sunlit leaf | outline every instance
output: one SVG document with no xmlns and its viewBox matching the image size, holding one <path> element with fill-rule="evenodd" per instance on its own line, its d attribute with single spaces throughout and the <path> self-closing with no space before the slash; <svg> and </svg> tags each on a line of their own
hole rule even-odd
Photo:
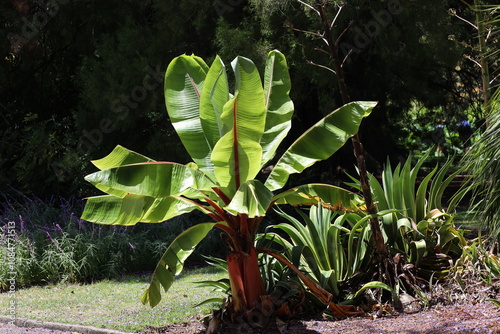
<svg viewBox="0 0 500 334">
<path fill-rule="evenodd" d="M 300 206 L 305 205 L 309 206 L 319 204 L 333 211 L 348 211 L 357 212 L 363 210 L 364 201 L 360 196 L 345 189 L 326 184 L 308 184 L 293 188 L 275 196 L 276 204 L 289 204 L 295 206 Z"/>
<path fill-rule="evenodd" d="M 221 118 L 223 125 L 231 129 L 216 143 L 211 156 L 217 180 L 221 187 L 228 189 L 229 194 L 234 194 L 241 184 L 254 178 L 260 170 L 262 157 L 262 148 L 259 143 L 264 131 L 265 121 L 265 115 L 264 94 L 259 73 L 251 60 L 238 56 L 232 63 L 236 81 L 235 95 L 225 104 Z"/>
<path fill-rule="evenodd" d="M 197 209 L 205 212 L 202 207 L 184 198 L 175 196 L 170 196 L 162 198 L 155 198 L 137 195 L 127 195 L 123 198 L 110 195 L 105 195 L 88 198 L 82 215 L 82 219 L 92 222 L 109 225 L 134 225 L 139 222 L 150 223 L 158 223 Z"/>
<path fill-rule="evenodd" d="M 240 187 L 229 204 L 225 209 L 235 215 L 240 214 L 246 214 L 249 218 L 265 216 L 271 203 L 273 195 L 259 180 L 253 180 L 243 183 Z"/>
<path fill-rule="evenodd" d="M 371 110 L 375 107 L 376 102 L 352 102 L 337 109 L 318 122 L 295 141 L 279 160 L 268 177 L 265 184 L 269 189 L 274 190 L 282 188 L 286 183 L 290 174 L 302 172 L 305 168 L 309 167 L 318 161 L 327 159 L 341 147 L 345 144 L 345 142 L 357 132 L 362 119 L 370 114 Z"/>
<path fill-rule="evenodd" d="M 144 304 L 148 303 L 152 307 L 156 306 L 161 300 L 160 284 L 166 293 L 173 282 L 175 275 L 179 274 L 182 270 L 186 259 L 190 255 L 201 240 L 205 238 L 208 233 L 212 230 L 216 223 L 202 223 L 189 228 L 176 237 L 167 249 L 160 260 L 154 272 L 150 285 L 143 295 L 141 300 Z"/>
<path fill-rule="evenodd" d="M 265 103 L 267 112 L 266 117 L 265 131 L 261 140 L 261 145 L 263 149 L 263 153 L 261 165 L 265 164 L 274 157 L 276 150 L 291 128 L 291 119 L 293 115 L 294 107 L 289 95 L 291 84 L 286 59 L 283 54 L 277 51 L 271 51 L 268 56 L 264 77 L 264 81 Z"/>
<path fill-rule="evenodd" d="M 231 129 L 231 127 L 225 126 L 221 119 L 224 105 L 226 104 L 230 97 L 227 77 L 226 73 L 226 69 L 221 59 L 217 56 L 213 62 L 207 74 L 201 94 L 200 105 L 200 117 L 202 128 L 211 151 L 220 138 Z"/>
<path fill-rule="evenodd" d="M 97 172 L 86 176 L 86 180 L 105 192 L 112 194 L 116 191 L 131 194 L 154 197 L 164 197 L 172 195 L 178 195 L 189 188 L 202 189 L 210 189 L 214 185 L 210 179 L 203 173 L 180 164 L 164 162 L 157 162 L 153 163 L 142 163 L 122 166 Z"/>
<path fill-rule="evenodd" d="M 145 162 L 154 162 L 154 160 L 133 151 L 127 149 L 120 145 L 117 145 L 113 151 L 104 158 L 91 161 L 95 166 L 101 170 L 103 170 L 121 166 L 126 165 Z"/>
<path fill-rule="evenodd" d="M 165 77 L 165 101 L 170 120 L 181 140 L 184 146 L 194 161 L 201 169 L 211 171 L 213 167 L 210 158 L 210 154 L 211 150 L 208 144 L 203 131 L 200 119 L 200 100 L 202 91 L 208 68 L 204 61 L 200 57 L 183 55 L 173 59 L 167 69 Z"/>
<path fill-rule="evenodd" d="M 386 284 L 378 281 L 373 281 L 365 284 L 356 292 L 354 298 L 358 297 L 359 295 L 367 289 L 382 289 L 386 290 L 390 292 L 393 292 L 393 289 Z"/>
</svg>

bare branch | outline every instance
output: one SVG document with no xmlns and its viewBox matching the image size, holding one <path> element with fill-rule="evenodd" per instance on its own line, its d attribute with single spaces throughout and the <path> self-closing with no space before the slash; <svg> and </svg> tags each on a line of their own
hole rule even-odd
<svg viewBox="0 0 500 334">
<path fill-rule="evenodd" d="M 499 77 L 500 79 L 500 74 L 496 75 L 490 82 L 490 84 L 493 84 Z"/>
<path fill-rule="evenodd" d="M 488 41 L 489 37 L 491 36 L 492 30 L 493 29 L 489 28 L 485 38 L 485 41 Z"/>
<path fill-rule="evenodd" d="M 327 39 L 323 37 L 322 39 L 324 43 L 328 46 L 329 46 L 328 40 Z"/>
<path fill-rule="evenodd" d="M 310 5 L 300 0 L 297 0 L 298 2 L 314 11 L 315 13 L 316 11 L 316 14 L 320 15 L 320 12 L 316 9 Z"/>
<path fill-rule="evenodd" d="M 464 46 L 473 50 L 475 49 L 475 47 L 471 45 L 461 41 L 457 41 L 454 36 L 450 35 L 448 38 L 448 40 L 450 40 L 456 43 L 457 44 Z"/>
<path fill-rule="evenodd" d="M 463 18 L 458 15 L 454 15 L 454 16 L 463 21 L 467 23 L 473 27 L 474 29 L 478 29 L 477 25 L 476 25 L 469 21 Z"/>
<path fill-rule="evenodd" d="M 331 53 L 330 53 L 327 51 L 321 48 L 317 47 L 315 47 L 314 50 L 322 52 L 326 54 L 331 57 Z"/>
<path fill-rule="evenodd" d="M 345 62 L 348 58 L 352 52 L 354 50 L 350 49 L 349 51 L 342 61 L 342 62 L 340 66 L 342 68 Z"/>
<path fill-rule="evenodd" d="M 477 30 L 478 29 L 477 25 L 476 25 L 469 21 L 459 16 L 454 9 L 451 9 L 447 12 L 449 12 L 449 14 L 465 22 L 470 25 L 475 29 Z"/>
<path fill-rule="evenodd" d="M 307 64 L 316 66 L 327 70 L 331 72 L 335 75 L 336 75 L 336 72 L 332 69 L 326 66 L 318 64 L 308 60 L 307 63 Z"/>
<path fill-rule="evenodd" d="M 292 30 L 303 33 L 313 35 L 318 37 L 323 38 L 323 35 L 316 32 L 314 32 L 303 30 L 296 28 L 291 24 L 285 24 L 285 28 L 286 27 Z"/>
<path fill-rule="evenodd" d="M 473 62 L 481 68 L 482 66 L 479 62 L 474 59 L 469 55 L 465 55 L 465 58 Z"/>
<path fill-rule="evenodd" d="M 335 45 L 339 45 L 338 44 L 340 41 L 343 35 L 346 33 L 353 23 L 353 21 L 350 21 L 348 25 L 339 35 L 335 41 Z"/>
<path fill-rule="evenodd" d="M 345 3 L 342 3 L 338 6 L 339 8 L 335 16 L 330 25 L 330 29 L 332 29 L 338 17 L 345 5 Z"/>
</svg>

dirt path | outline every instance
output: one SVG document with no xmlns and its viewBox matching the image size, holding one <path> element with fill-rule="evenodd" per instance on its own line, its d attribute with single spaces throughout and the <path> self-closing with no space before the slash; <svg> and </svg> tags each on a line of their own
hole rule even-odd
<svg viewBox="0 0 500 334">
<path fill-rule="evenodd" d="M 29 333 L 38 334 L 74 334 L 74 333 L 56 330 L 53 330 L 41 328 L 33 328 L 19 327 L 12 325 L 8 324 L 0 323 L 0 333 L 5 334 L 25 334 Z"/>
<path fill-rule="evenodd" d="M 15 320 L 15 325 L 11 324 L 12 320 L 8 317 L 0 315 L 0 334 L 6 333 L 11 334 L 24 334 L 28 333 L 41 334 L 128 334 L 120 331 L 89 326 L 84 326 L 76 324 L 67 324 L 52 322 L 46 322 L 34 320 L 17 318 Z"/>
</svg>

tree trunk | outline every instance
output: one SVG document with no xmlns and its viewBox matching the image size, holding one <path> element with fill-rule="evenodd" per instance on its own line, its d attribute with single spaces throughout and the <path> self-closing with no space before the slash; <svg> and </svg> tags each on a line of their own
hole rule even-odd
<svg viewBox="0 0 500 334">
<path fill-rule="evenodd" d="M 340 91 L 341 92 L 343 104 L 351 102 L 344 76 L 338 52 L 337 44 L 334 40 L 331 31 L 330 24 L 326 16 L 325 8 L 326 4 L 318 0 L 316 0 L 317 7 L 321 17 L 325 42 L 328 44 L 329 49 L 332 60 L 332 64 L 336 73 Z M 377 211 L 374 203 L 372 197 L 365 160 L 363 147 L 358 134 L 355 134 L 352 138 L 353 146 L 359 172 L 362 191 L 367 208 L 368 214 L 375 215 Z M 374 239 L 377 254 L 380 260 L 387 259 L 389 255 L 386 248 L 380 226 L 378 218 L 373 217 L 369 220 Z"/>
<path fill-rule="evenodd" d="M 484 23 L 484 16 L 481 10 L 481 2 L 478 0 L 474 0 L 474 8 L 476 16 L 476 20 L 478 33 L 479 45 L 479 61 L 481 69 L 482 89 L 484 111 L 485 123 L 487 129 L 491 111 L 490 97 L 491 99 L 489 65 L 487 60 L 486 33 L 486 29 Z"/>
</svg>

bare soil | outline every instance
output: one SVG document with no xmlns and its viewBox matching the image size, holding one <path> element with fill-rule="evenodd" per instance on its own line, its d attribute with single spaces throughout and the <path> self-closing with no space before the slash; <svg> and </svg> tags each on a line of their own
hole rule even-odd
<svg viewBox="0 0 500 334">
<path fill-rule="evenodd" d="M 380 314 L 380 310 L 367 313 L 366 317 L 349 318 L 342 320 L 311 319 L 307 320 L 292 320 L 285 323 L 276 321 L 263 328 L 251 328 L 247 325 L 240 326 L 223 324 L 219 329 L 219 334 L 336 334 L 374 333 L 381 334 L 414 334 L 418 333 L 433 334 L 441 334 L 470 333 L 485 334 L 500 333 L 500 308 L 491 302 L 485 300 L 489 298 L 500 299 L 500 280 L 490 285 L 471 280 L 464 288 L 454 284 L 435 285 L 425 308 L 413 308 L 411 313 L 397 313 L 389 307 L 385 308 L 386 311 Z M 154 328 L 142 331 L 141 334 L 206 334 L 206 328 L 200 320 L 193 319 L 193 321 L 171 325 L 161 328 Z"/>
<path fill-rule="evenodd" d="M 500 333 L 500 309 L 490 302 L 475 304 L 435 306 L 417 313 L 409 314 L 390 315 L 379 317 L 372 316 L 359 318 L 351 318 L 343 320 L 311 320 L 305 321 L 293 320 L 280 329 L 275 325 L 260 329 L 253 329 L 243 326 L 222 326 L 219 331 L 222 334 L 250 333 L 273 334 L 326 334 L 387 333 L 401 334 L 405 333 L 409 334 L 418 333 L 435 334 L 470 333 L 485 334 Z M 150 330 L 142 331 L 141 334 L 200 334 L 205 333 L 205 328 L 199 320 L 193 321 Z"/>
</svg>

